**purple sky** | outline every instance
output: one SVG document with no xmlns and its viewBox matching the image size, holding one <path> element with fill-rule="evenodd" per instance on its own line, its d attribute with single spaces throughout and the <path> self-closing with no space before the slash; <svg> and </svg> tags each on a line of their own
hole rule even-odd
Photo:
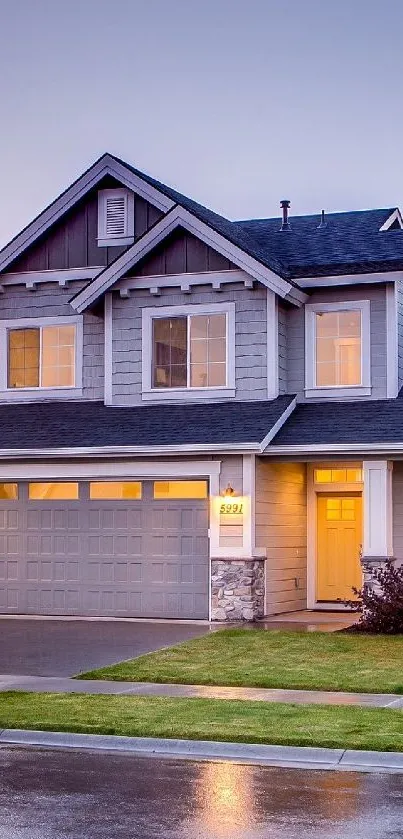
<svg viewBox="0 0 403 839">
<path fill-rule="evenodd" d="M 0 246 L 12 237 L 102 153 L 108 150 L 231 218 L 278 215 L 280 198 L 291 198 L 293 213 L 403 205 L 402 137 L 403 133 L 403 5 L 401 0 L 237 0 L 45 0 L 1 0 L 0 50 L 1 156 Z"/>
</svg>

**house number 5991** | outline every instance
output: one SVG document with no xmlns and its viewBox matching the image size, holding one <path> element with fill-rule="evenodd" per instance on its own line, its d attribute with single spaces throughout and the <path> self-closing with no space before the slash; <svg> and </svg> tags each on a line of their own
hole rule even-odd
<svg viewBox="0 0 403 839">
<path fill-rule="evenodd" d="M 243 514 L 243 502 L 240 503 L 222 503 L 220 507 L 220 514 Z"/>
</svg>

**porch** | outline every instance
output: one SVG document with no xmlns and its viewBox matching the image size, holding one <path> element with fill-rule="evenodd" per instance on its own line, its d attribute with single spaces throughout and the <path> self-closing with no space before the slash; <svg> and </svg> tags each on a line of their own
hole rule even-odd
<svg viewBox="0 0 403 839">
<path fill-rule="evenodd" d="M 291 615 L 305 614 L 302 623 L 309 622 L 309 616 L 317 612 L 324 623 L 326 613 L 346 613 L 345 600 L 354 600 L 353 587 L 360 588 L 364 580 L 369 583 L 374 570 L 391 558 L 400 560 L 403 555 L 403 461 L 371 460 L 355 461 L 276 461 L 264 456 L 256 459 L 255 539 L 257 548 L 265 552 L 265 616 L 287 615 L 287 620 L 292 621 Z"/>
</svg>

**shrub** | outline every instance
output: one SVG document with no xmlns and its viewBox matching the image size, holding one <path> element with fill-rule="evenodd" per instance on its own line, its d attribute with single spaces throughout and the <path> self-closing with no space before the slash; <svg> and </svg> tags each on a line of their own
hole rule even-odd
<svg viewBox="0 0 403 839">
<path fill-rule="evenodd" d="M 360 620 L 352 627 L 351 631 L 391 634 L 403 633 L 403 566 L 395 567 L 392 561 L 388 561 L 383 568 L 373 573 L 374 586 L 371 587 L 366 584 L 361 590 L 353 589 L 355 595 L 359 598 L 358 601 L 350 601 L 345 604 L 361 612 Z"/>
</svg>

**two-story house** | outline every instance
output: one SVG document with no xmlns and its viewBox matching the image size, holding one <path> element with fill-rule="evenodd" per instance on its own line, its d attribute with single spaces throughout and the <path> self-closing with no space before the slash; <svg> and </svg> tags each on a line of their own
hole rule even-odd
<svg viewBox="0 0 403 839">
<path fill-rule="evenodd" d="M 102 157 L 0 252 L 0 613 L 234 620 L 306 608 L 335 609 L 362 583 L 362 573 L 392 557 L 403 559 L 403 404 L 398 392 L 403 382 L 403 222 L 398 208 L 293 218 L 285 201 L 282 218 L 231 222 L 109 154 Z"/>
</svg>

